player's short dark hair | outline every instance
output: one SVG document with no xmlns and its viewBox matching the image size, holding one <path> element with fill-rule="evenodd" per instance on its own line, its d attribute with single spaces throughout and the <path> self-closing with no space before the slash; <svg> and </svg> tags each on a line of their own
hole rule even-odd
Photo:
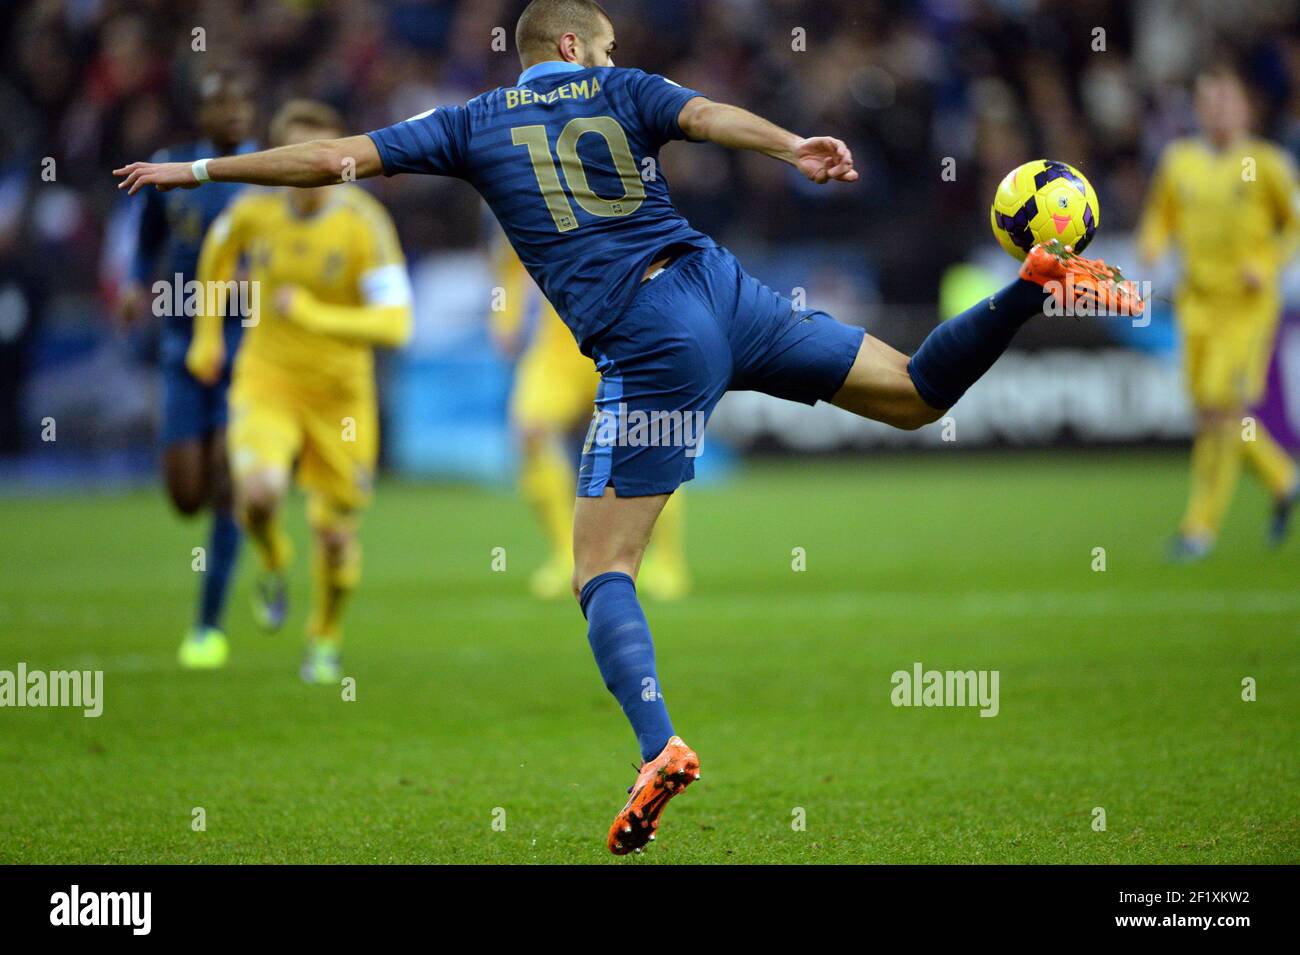
<svg viewBox="0 0 1300 955">
<path fill-rule="evenodd" d="M 324 102 L 306 99 L 294 99 L 286 102 L 277 110 L 270 122 L 270 141 L 273 146 L 283 145 L 287 140 L 289 127 L 300 125 L 325 133 L 331 133 L 336 137 L 344 135 L 347 128 L 342 115 L 335 108 Z"/>
<path fill-rule="evenodd" d="M 1197 80 L 1205 79 L 1214 80 L 1232 80 L 1246 89 L 1247 85 L 1246 74 L 1239 56 L 1231 52 L 1223 52 L 1210 59 L 1197 69 L 1195 76 Z"/>
<path fill-rule="evenodd" d="M 516 26 L 516 46 L 521 59 L 548 53 L 558 38 L 565 33 L 572 32 L 587 41 L 604 25 L 613 23 L 605 10 L 593 0 L 532 0 L 520 16 Z"/>
</svg>

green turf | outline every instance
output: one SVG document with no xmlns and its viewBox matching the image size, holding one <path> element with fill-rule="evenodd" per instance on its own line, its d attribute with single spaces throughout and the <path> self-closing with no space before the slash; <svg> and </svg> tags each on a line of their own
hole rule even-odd
<svg viewBox="0 0 1300 955">
<path fill-rule="evenodd" d="M 702 756 L 704 779 L 666 813 L 660 841 L 630 862 L 1293 862 L 1300 858 L 1300 539 L 1279 554 L 1263 548 L 1264 495 L 1243 484 L 1218 556 L 1198 567 L 1166 567 L 1161 548 L 1180 511 L 1185 483 L 1181 456 L 1064 454 L 813 462 L 750 469 L 729 485 L 694 489 L 687 504 L 696 593 L 680 605 L 648 605 L 664 685 L 678 729 Z M 633 737 L 599 680 L 576 607 L 539 605 L 523 594 L 541 547 L 522 504 L 504 491 L 388 484 L 365 523 L 366 577 L 351 609 L 345 665 L 356 681 L 357 701 L 296 681 L 307 562 L 299 559 L 289 631 L 273 638 L 255 632 L 247 612 L 250 554 L 231 608 L 232 665 L 218 674 L 178 672 L 173 654 L 196 587 L 189 559 L 201 529 L 169 517 L 160 493 L 0 500 L 0 668 L 103 668 L 106 702 L 99 720 L 58 709 L 0 709 L 0 862 L 609 862 L 603 834 L 632 777 Z M 998 669 L 1001 713 L 990 720 L 969 709 L 894 708 L 889 676 L 917 661 L 937 669 Z M 491 571 L 492 548 L 506 547 L 507 572 Z M 1242 678 L 1257 680 L 1258 701 L 1241 701 Z M 791 571 L 793 547 L 806 548 L 807 571 Z M 1091 570 L 1093 547 L 1106 548 L 1107 571 Z M 191 831 L 192 808 L 206 810 L 207 831 Z M 1092 831 L 1093 807 L 1106 809 L 1107 832 Z M 296 512 L 292 529 L 303 554 L 304 524 Z M 806 831 L 791 829 L 796 808 L 805 811 Z"/>
</svg>

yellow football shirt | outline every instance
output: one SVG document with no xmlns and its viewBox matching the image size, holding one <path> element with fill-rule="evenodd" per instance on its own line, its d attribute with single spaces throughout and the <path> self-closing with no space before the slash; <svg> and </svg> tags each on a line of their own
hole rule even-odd
<svg viewBox="0 0 1300 955">
<path fill-rule="evenodd" d="M 236 359 L 235 376 L 269 377 L 305 391 L 335 395 L 368 393 L 373 387 L 373 345 L 324 334 L 277 314 L 274 302 L 278 288 L 298 286 L 322 304 L 360 307 L 376 300 L 384 283 L 406 280 L 403 256 L 391 218 L 381 204 L 358 186 L 331 186 L 325 204 L 313 214 L 301 217 L 290 204 L 288 190 L 251 190 L 238 197 L 210 229 L 202 249 L 197 276 L 202 285 L 234 279 L 241 259 L 247 261 L 248 276 L 257 292 L 251 298 L 254 307 Z"/>
<path fill-rule="evenodd" d="M 1243 276 L 1248 269 L 1256 272 L 1263 286 L 1255 296 L 1262 300 L 1276 300 L 1280 271 L 1296 249 L 1300 228 L 1296 174 L 1290 159 L 1280 148 L 1259 139 L 1246 139 L 1226 150 L 1217 150 L 1199 137 L 1171 142 L 1160 160 L 1139 229 L 1139 245 L 1145 258 L 1158 258 L 1172 243 L 1184 258 L 1185 273 L 1181 296 L 1194 299 L 1239 300 L 1248 293 Z"/>
</svg>

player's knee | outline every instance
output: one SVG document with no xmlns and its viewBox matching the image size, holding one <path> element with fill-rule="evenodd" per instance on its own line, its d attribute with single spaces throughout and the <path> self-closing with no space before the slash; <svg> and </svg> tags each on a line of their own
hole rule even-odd
<svg viewBox="0 0 1300 955">
<path fill-rule="evenodd" d="M 1198 425 L 1202 430 L 1219 430 L 1235 426 L 1241 419 L 1243 412 L 1239 410 L 1219 407 L 1220 408 L 1204 408 L 1199 410 L 1197 415 Z"/>
<path fill-rule="evenodd" d="M 202 496 L 189 490 L 172 489 L 170 496 L 174 508 L 180 516 L 189 517 L 197 515 L 203 508 L 205 503 Z"/>
<path fill-rule="evenodd" d="M 168 493 L 173 506 L 178 513 L 187 517 L 196 515 L 203 509 L 206 503 L 206 494 L 202 482 L 194 477 L 171 475 L 169 473 L 167 483 Z"/>
<path fill-rule="evenodd" d="M 518 437 L 521 449 L 524 454 L 530 456 L 538 454 L 545 449 L 547 442 L 551 439 L 547 429 L 533 425 L 534 426 L 521 426 L 518 430 Z"/>
<path fill-rule="evenodd" d="M 316 528 L 316 536 L 323 556 L 327 565 L 333 568 L 342 567 L 348 563 L 352 555 L 355 536 L 351 528 L 339 526 L 328 526 Z"/>
<path fill-rule="evenodd" d="M 899 411 L 894 420 L 889 423 L 893 426 L 902 430 L 913 431 L 938 421 L 947 414 L 947 409 L 937 409 L 930 406 L 918 396 Z"/>
<path fill-rule="evenodd" d="M 280 491 L 272 482 L 251 478 L 240 484 L 237 495 L 240 511 L 247 522 L 256 525 L 267 523 L 274 518 L 280 502 Z"/>
<path fill-rule="evenodd" d="M 590 580 L 605 573 L 623 573 L 635 579 L 640 562 L 640 551 L 627 553 L 595 560 L 583 561 L 580 557 L 575 560 L 575 567 L 571 582 L 571 587 L 575 599 L 580 599 L 582 590 Z"/>
</svg>

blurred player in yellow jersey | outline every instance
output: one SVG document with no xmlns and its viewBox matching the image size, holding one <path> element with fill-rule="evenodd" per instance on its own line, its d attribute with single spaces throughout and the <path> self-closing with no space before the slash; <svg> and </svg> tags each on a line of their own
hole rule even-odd
<svg viewBox="0 0 1300 955">
<path fill-rule="evenodd" d="M 532 574 L 529 587 L 540 600 L 570 597 L 573 568 L 572 545 L 576 473 L 569 444 L 575 430 L 592 416 L 599 377 L 592 360 L 581 353 L 572 334 L 537 287 L 502 235 L 493 246 L 496 291 L 489 316 L 494 337 L 507 356 L 519 355 L 510 401 L 510 419 L 519 441 L 521 462 L 520 488 L 548 538 L 550 553 L 547 561 Z M 666 601 L 679 598 L 689 591 L 689 576 L 684 553 L 682 490 L 671 496 L 655 529 L 638 578 L 638 589 L 652 597 Z"/>
<path fill-rule="evenodd" d="M 1258 421 L 1243 419 L 1262 396 L 1280 314 L 1280 274 L 1300 238 L 1295 169 L 1282 149 L 1249 135 L 1250 107 L 1243 81 L 1232 68 L 1217 65 L 1199 74 L 1194 95 L 1203 136 L 1171 142 L 1159 163 L 1140 228 L 1139 247 L 1145 263 L 1154 263 L 1172 243 L 1181 253 L 1185 273 L 1174 303 L 1183 338 L 1186 375 L 1197 417 L 1189 502 L 1170 555 L 1177 560 L 1197 560 L 1212 551 L 1244 460 L 1265 485 L 1276 503 L 1269 536 L 1275 545 L 1283 539 L 1298 490 L 1296 465 Z"/>
<path fill-rule="evenodd" d="M 287 615 L 286 571 L 291 551 L 280 514 L 295 465 L 298 484 L 309 494 L 309 520 L 313 530 L 313 606 L 307 623 L 308 649 L 301 676 L 310 683 L 337 683 L 340 678 L 340 620 L 345 599 L 359 580 L 358 514 L 370 498 L 378 448 L 378 418 L 373 365 L 374 346 L 397 347 L 408 339 L 412 325 L 410 285 L 394 227 L 384 207 L 360 188 L 348 184 L 308 189 L 250 190 L 233 202 L 211 228 L 202 247 L 197 275 L 205 290 L 234 279 L 244 259 L 259 304 L 254 324 L 247 329 L 233 369 L 227 439 L 238 517 L 259 552 L 263 568 L 256 609 L 263 627 L 278 630 Z M 340 116 L 325 104 L 299 100 L 285 104 L 271 123 L 273 145 L 299 143 L 345 133 Z M 222 356 L 220 319 L 199 316 L 186 364 L 199 380 L 219 374 Z"/>
</svg>

